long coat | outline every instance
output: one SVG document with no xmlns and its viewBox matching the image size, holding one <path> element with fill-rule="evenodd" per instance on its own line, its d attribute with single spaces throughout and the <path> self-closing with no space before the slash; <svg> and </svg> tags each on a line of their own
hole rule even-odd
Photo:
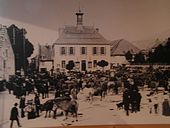
<svg viewBox="0 0 170 128">
<path fill-rule="evenodd" d="M 166 116 L 170 116 L 170 106 L 168 100 L 164 100 L 163 104 L 162 105 L 163 109 L 162 107 L 162 114 Z"/>
<path fill-rule="evenodd" d="M 20 109 L 25 108 L 25 98 L 21 98 L 20 101 L 19 109 L 20 108 L 22 108 Z"/>
<path fill-rule="evenodd" d="M 10 120 L 17 120 L 18 118 L 18 109 L 15 107 L 14 106 L 11 110 Z"/>
</svg>

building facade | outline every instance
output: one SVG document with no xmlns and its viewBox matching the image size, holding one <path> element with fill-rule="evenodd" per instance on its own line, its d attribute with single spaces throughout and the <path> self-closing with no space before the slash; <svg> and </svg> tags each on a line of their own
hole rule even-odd
<svg viewBox="0 0 170 128">
<path fill-rule="evenodd" d="M 53 47 L 50 45 L 39 45 L 39 53 L 40 53 L 38 57 L 39 61 L 39 67 L 38 67 L 40 72 L 43 71 L 49 71 L 53 69 L 54 68 L 53 53 Z"/>
<path fill-rule="evenodd" d="M 77 22 L 76 26 L 65 26 L 64 28 L 60 28 L 59 31 L 59 37 L 55 43 L 53 44 L 54 50 L 54 69 L 59 69 L 57 70 L 65 71 L 66 69 L 66 65 L 70 62 L 68 61 L 72 61 L 76 64 L 74 68 L 81 71 L 92 71 L 100 69 L 100 68 L 97 64 L 99 61 L 104 60 L 108 62 L 109 64 L 104 68 L 106 69 L 110 69 L 110 42 L 103 37 L 99 32 L 99 29 L 92 26 L 84 26 L 83 23 L 83 14 L 80 9 L 76 14 L 77 18 Z"/>
<path fill-rule="evenodd" d="M 11 45 L 7 31 L 7 30 L 6 26 L 0 25 L 0 79 L 3 79 L 8 80 L 10 76 L 10 75 L 14 75 L 15 73 L 15 60 L 13 50 L 11 46 Z"/>
</svg>

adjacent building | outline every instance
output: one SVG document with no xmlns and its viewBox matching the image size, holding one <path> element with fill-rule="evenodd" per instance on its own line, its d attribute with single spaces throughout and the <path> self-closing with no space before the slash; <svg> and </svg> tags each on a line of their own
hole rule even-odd
<svg viewBox="0 0 170 128">
<path fill-rule="evenodd" d="M 3 79 L 8 80 L 10 76 L 10 75 L 14 75 L 15 73 L 15 60 L 13 50 L 11 46 L 11 45 L 7 31 L 7 30 L 6 26 L 0 25 L 0 77 L 1 81 Z"/>
<path fill-rule="evenodd" d="M 39 53 L 40 53 L 38 57 L 39 61 L 38 64 L 39 62 L 39 68 L 38 66 L 39 70 L 40 71 L 49 71 L 53 69 L 54 67 L 53 51 L 53 47 L 50 45 L 39 45 Z"/>
<path fill-rule="evenodd" d="M 53 46 L 54 48 L 54 69 L 58 69 L 62 71 L 66 70 L 66 65 L 69 61 L 73 61 L 75 64 L 75 69 L 82 71 L 91 71 L 100 69 L 100 67 L 96 65 L 99 61 L 103 60 L 108 61 L 109 65 L 104 68 L 106 69 L 110 69 L 110 46 L 110 42 L 103 37 L 99 32 L 99 29 L 92 26 L 84 26 L 83 23 L 83 17 L 84 13 L 82 13 L 80 9 L 76 14 L 77 19 L 77 23 L 76 26 L 65 26 L 64 28 L 60 28 L 59 31 L 59 37 L 56 41 Z"/>
<path fill-rule="evenodd" d="M 125 52 L 126 54 L 129 50 L 132 54 L 135 54 L 139 52 L 140 50 L 131 43 L 129 41 L 122 39 L 119 40 L 111 41 L 110 46 L 111 44 L 111 61 L 112 65 L 124 64 L 128 64 L 128 62 L 125 57 Z"/>
</svg>

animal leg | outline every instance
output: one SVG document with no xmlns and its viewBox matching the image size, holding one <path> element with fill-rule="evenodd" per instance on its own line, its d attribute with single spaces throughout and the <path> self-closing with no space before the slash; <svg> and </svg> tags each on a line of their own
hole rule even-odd
<svg viewBox="0 0 170 128">
<path fill-rule="evenodd" d="M 68 118 L 68 112 L 65 112 L 65 120 L 69 119 Z"/>
<path fill-rule="evenodd" d="M 47 115 L 48 111 L 46 111 L 45 118 L 47 118 Z"/>
<path fill-rule="evenodd" d="M 56 110 L 55 108 L 53 118 L 56 119 L 57 108 Z"/>
<path fill-rule="evenodd" d="M 49 112 L 49 119 L 51 116 L 51 109 Z"/>
<path fill-rule="evenodd" d="M 78 120 L 77 115 L 77 111 L 75 114 L 76 120 L 77 122 Z"/>
</svg>

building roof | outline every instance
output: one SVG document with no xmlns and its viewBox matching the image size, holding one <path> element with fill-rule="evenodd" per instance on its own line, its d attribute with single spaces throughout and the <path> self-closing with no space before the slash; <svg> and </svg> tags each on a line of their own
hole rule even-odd
<svg viewBox="0 0 170 128">
<path fill-rule="evenodd" d="M 82 28 L 78 28 L 81 26 L 66 26 L 65 27 L 59 30 L 59 37 L 54 44 L 57 45 L 108 45 L 111 43 L 103 37 L 99 32 L 98 28 L 94 28 L 93 26 L 82 26 L 80 27 Z"/>
<path fill-rule="evenodd" d="M 123 39 L 119 39 L 121 40 L 116 40 L 111 42 L 111 56 L 122 55 L 124 55 L 126 52 L 131 51 L 132 53 L 136 53 L 140 51 L 139 48 L 138 48 L 129 42 Z"/>
</svg>

